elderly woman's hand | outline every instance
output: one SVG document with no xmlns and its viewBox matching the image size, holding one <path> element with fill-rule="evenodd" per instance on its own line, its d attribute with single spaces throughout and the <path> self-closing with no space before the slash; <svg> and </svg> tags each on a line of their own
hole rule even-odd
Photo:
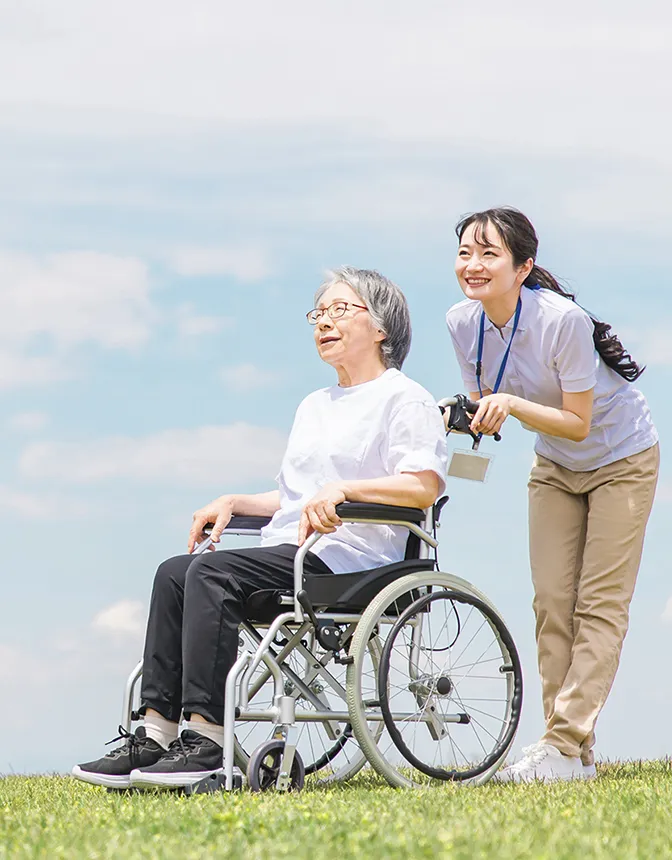
<svg viewBox="0 0 672 860">
<path fill-rule="evenodd" d="M 213 543 L 218 543 L 222 532 L 228 524 L 233 514 L 234 506 L 234 496 L 225 495 L 216 499 L 193 514 L 193 523 L 189 533 L 188 546 L 188 552 L 192 554 L 196 545 L 206 538 L 203 528 L 209 523 L 215 524 L 210 536 Z"/>
<path fill-rule="evenodd" d="M 299 547 L 303 544 L 308 536 L 314 531 L 326 534 L 333 532 L 343 523 L 336 512 L 336 505 L 346 501 L 346 496 L 339 484 L 327 484 L 305 505 L 299 522 L 298 541 Z"/>
</svg>

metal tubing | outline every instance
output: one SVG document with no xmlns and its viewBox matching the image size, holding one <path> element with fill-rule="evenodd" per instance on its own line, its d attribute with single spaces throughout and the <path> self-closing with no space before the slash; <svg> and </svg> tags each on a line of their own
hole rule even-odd
<svg viewBox="0 0 672 860">
<path fill-rule="evenodd" d="M 311 682 L 315 676 L 322 673 L 317 670 L 310 670 L 302 680 L 287 664 L 280 665 L 280 655 L 273 655 L 269 648 L 269 656 L 280 668 L 281 672 L 290 680 L 297 690 L 297 694 L 300 694 L 317 709 L 325 704 L 311 689 L 305 681 Z M 247 707 L 250 701 L 271 675 L 271 671 L 267 671 L 258 676 L 253 685 L 247 687 Z M 312 666 L 315 661 L 315 656 L 310 652 L 310 660 Z M 261 637 L 257 632 L 253 631 L 257 639 L 261 642 Z M 308 626 L 307 622 L 302 626 L 301 630 Z M 289 644 L 282 651 L 287 651 Z M 341 698 L 345 699 L 344 690 Z M 277 686 L 274 690 L 274 695 L 276 695 Z M 319 663 L 320 668 L 324 665 Z"/>
<path fill-rule="evenodd" d="M 421 615 L 417 622 L 413 627 L 411 635 L 411 647 L 409 655 L 409 676 L 412 681 L 416 681 L 420 674 L 419 668 L 420 646 L 420 639 L 422 632 L 423 619 Z"/>
<path fill-rule="evenodd" d="M 238 678 L 249 662 L 252 656 L 250 652 L 245 650 L 231 668 L 227 676 L 225 688 L 224 720 L 223 767 L 225 775 L 225 788 L 228 792 L 233 789 L 234 747 L 236 712 L 235 690 Z"/>
<path fill-rule="evenodd" d="M 306 622 L 293 634 L 288 630 L 288 641 L 278 654 L 274 655 L 270 652 L 276 662 L 284 672 L 285 670 L 282 665 L 284 660 L 294 649 L 296 645 L 310 628 L 310 623 Z M 263 686 L 271 675 L 271 671 L 267 670 L 259 674 L 254 683 L 248 688 L 248 701 L 254 697 Z M 244 622 L 243 626 L 248 634 L 257 641 L 257 645 L 262 639 L 262 637 L 255 628 L 251 627 L 248 623 Z"/>
<path fill-rule="evenodd" d="M 295 710 L 295 722 L 338 722 L 346 723 L 350 722 L 350 714 L 346 711 L 309 711 Z M 240 711 L 235 719 L 240 722 L 277 722 L 278 716 L 278 711 L 275 707 L 270 709 L 255 711 L 250 710 Z M 430 715 L 425 714 L 419 715 L 415 712 L 394 712 L 391 716 L 395 721 L 410 720 L 420 723 L 431 723 Z M 464 719 L 461 714 L 442 715 L 432 715 L 441 722 L 455 724 L 463 723 Z M 385 719 L 380 711 L 374 711 L 366 715 L 367 722 L 381 722 Z"/>
<path fill-rule="evenodd" d="M 295 756 L 298 739 L 298 730 L 295 724 L 285 725 L 285 742 L 283 750 L 283 755 L 275 788 L 279 791 L 288 791 L 291 785 L 291 772 Z"/>
<path fill-rule="evenodd" d="M 263 655 L 267 652 L 274 639 L 276 634 L 282 625 L 294 619 L 294 614 L 288 612 L 278 616 L 269 627 L 267 632 L 257 648 L 252 661 L 247 668 L 241 680 L 239 696 L 241 710 L 248 706 L 248 690 L 252 675 L 263 659 Z"/>
<path fill-rule="evenodd" d="M 415 534 L 425 543 L 434 548 L 438 547 L 438 542 L 427 532 L 415 523 L 407 521 L 383 519 L 365 519 L 357 518 L 346 515 L 342 517 L 343 522 L 366 524 L 375 524 L 393 526 L 400 526 L 406 528 L 411 532 Z"/>
<path fill-rule="evenodd" d="M 297 598 L 298 593 L 303 589 L 303 565 L 305 557 L 309 551 L 322 536 L 320 532 L 313 532 L 307 539 L 302 546 L 298 549 L 294 559 L 294 622 L 299 623 L 304 621 L 303 612 Z"/>
<path fill-rule="evenodd" d="M 121 724 L 126 730 L 130 732 L 132 722 L 131 718 L 133 695 L 138 678 L 142 675 L 143 661 L 139 661 L 130 674 L 127 680 L 124 693 L 122 709 L 122 719 Z"/>
<path fill-rule="evenodd" d="M 279 666 L 273 658 L 271 654 L 268 651 L 262 655 L 262 659 L 273 676 L 274 686 L 274 699 L 282 698 L 284 694 L 284 686 L 282 672 Z"/>
<path fill-rule="evenodd" d="M 427 533 L 435 532 L 434 513 L 434 506 L 431 506 L 425 510 L 425 520 L 423 524 L 424 530 Z M 424 541 L 422 541 L 419 548 L 419 559 L 425 559 L 429 557 L 429 545 Z M 439 544 L 433 548 L 436 550 Z"/>
<path fill-rule="evenodd" d="M 331 620 L 340 623 L 357 623 L 361 620 L 364 608 L 360 614 L 350 613 L 314 612 L 318 620 Z M 381 618 L 379 623 L 395 624 L 398 618 L 393 616 Z M 258 626 L 262 630 L 265 625 L 260 623 Z M 291 623 L 297 623 L 292 619 Z"/>
<path fill-rule="evenodd" d="M 213 544 L 213 542 L 210 536 L 207 536 L 203 541 L 197 544 L 192 554 L 197 555 L 201 554 L 208 550 Z"/>
</svg>

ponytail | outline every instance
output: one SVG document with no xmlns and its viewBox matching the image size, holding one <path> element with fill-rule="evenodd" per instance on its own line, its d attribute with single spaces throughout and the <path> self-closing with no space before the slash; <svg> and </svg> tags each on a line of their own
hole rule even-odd
<svg viewBox="0 0 672 860">
<path fill-rule="evenodd" d="M 461 219 L 456 228 L 456 233 L 460 241 L 466 228 L 472 224 L 476 224 L 475 239 L 479 244 L 487 245 L 485 233 L 488 224 L 492 224 L 511 253 L 514 265 L 520 268 L 529 258 L 536 259 L 538 240 L 533 226 L 523 213 L 511 207 L 500 207 L 469 215 Z M 597 352 L 607 366 L 629 382 L 634 382 L 645 371 L 645 366 L 640 366 L 625 349 L 617 335 L 613 333 L 609 324 L 601 321 L 589 314 L 594 326 L 593 339 Z M 542 288 L 550 290 L 576 303 L 576 296 L 562 286 L 552 274 L 535 263 L 523 286 L 531 288 Z"/>
<path fill-rule="evenodd" d="M 594 326 L 593 339 L 596 350 L 606 365 L 629 382 L 634 382 L 645 371 L 645 366 L 640 366 L 625 349 L 617 335 L 612 332 L 611 325 L 597 319 L 589 313 Z M 576 303 L 576 295 L 564 288 L 550 272 L 535 264 L 523 285 L 529 287 L 537 286 L 554 292 Z"/>
</svg>

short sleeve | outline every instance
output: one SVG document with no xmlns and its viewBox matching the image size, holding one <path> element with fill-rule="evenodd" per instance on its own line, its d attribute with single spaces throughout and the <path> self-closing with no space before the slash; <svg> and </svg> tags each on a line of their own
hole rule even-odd
<svg viewBox="0 0 672 860">
<path fill-rule="evenodd" d="M 284 481 L 284 474 L 289 462 L 291 451 L 301 445 L 300 439 L 306 408 L 305 404 L 309 397 L 305 397 L 301 402 L 296 410 L 287 443 L 281 462 L 279 471 L 275 477 L 275 481 L 280 487 Z"/>
<path fill-rule="evenodd" d="M 598 359 L 593 339 L 594 325 L 589 316 L 578 307 L 563 315 L 554 346 L 554 363 L 559 377 L 561 389 L 566 392 L 572 393 L 590 390 L 595 387 L 597 379 L 597 365 Z"/>
<path fill-rule="evenodd" d="M 452 342 L 456 358 L 459 365 L 465 390 L 468 392 L 474 392 L 478 390 L 478 386 L 475 363 L 471 361 L 467 358 L 465 347 L 461 342 L 458 331 L 451 322 L 450 314 L 448 314 L 446 320 L 448 329 Z"/>
<path fill-rule="evenodd" d="M 389 475 L 411 472 L 434 471 L 439 478 L 440 486 L 439 494 L 444 491 L 448 457 L 444 426 L 440 411 L 436 404 L 420 401 L 413 401 L 401 405 L 391 418 L 386 438 L 387 448 L 384 454 Z"/>
</svg>

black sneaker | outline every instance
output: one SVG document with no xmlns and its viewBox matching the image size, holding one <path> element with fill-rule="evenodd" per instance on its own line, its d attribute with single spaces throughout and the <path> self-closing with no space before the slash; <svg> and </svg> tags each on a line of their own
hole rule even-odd
<svg viewBox="0 0 672 860">
<path fill-rule="evenodd" d="M 196 732 L 185 729 L 177 739 L 173 741 L 158 762 L 133 770 L 131 774 L 131 784 L 135 787 L 158 787 L 171 788 L 188 786 L 214 773 L 223 767 L 223 749 L 219 744 Z"/>
<path fill-rule="evenodd" d="M 72 771 L 73 776 L 86 782 L 111 788 L 125 789 L 131 787 L 130 772 L 137 768 L 151 765 L 157 762 L 165 752 L 164 748 L 151 738 L 147 737 L 144 726 L 138 727 L 134 733 L 130 733 L 119 725 L 119 736 L 108 743 L 123 739 L 124 743 L 98 760 L 75 766 Z"/>
</svg>

